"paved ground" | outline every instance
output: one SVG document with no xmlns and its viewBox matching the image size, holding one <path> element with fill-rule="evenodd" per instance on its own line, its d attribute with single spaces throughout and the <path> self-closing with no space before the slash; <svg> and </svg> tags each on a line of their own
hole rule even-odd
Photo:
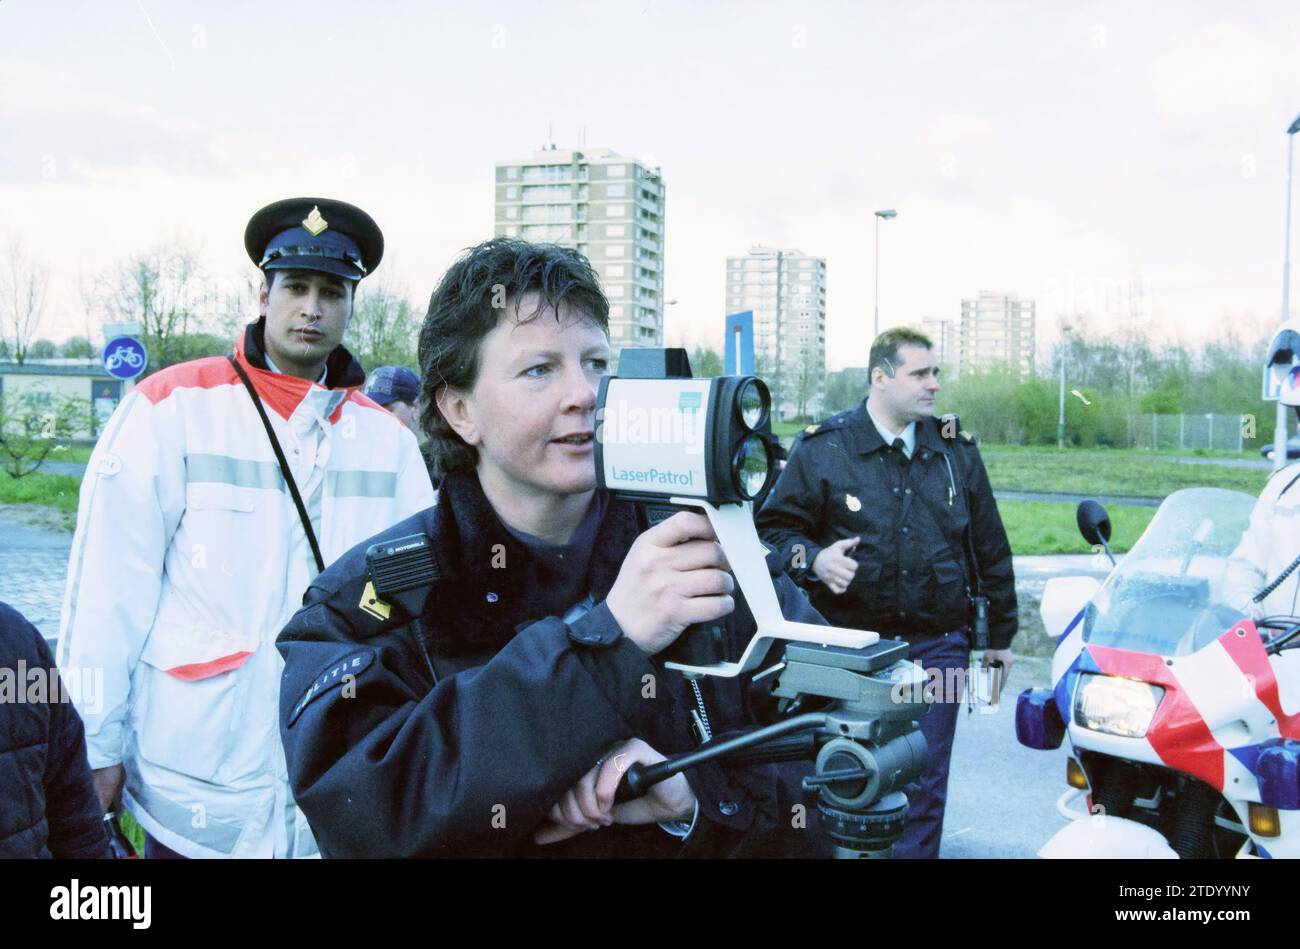
<svg viewBox="0 0 1300 949">
<path fill-rule="evenodd" d="M 57 635 L 72 534 L 56 524 L 55 519 L 27 507 L 0 504 L 0 599 L 19 611 L 50 640 Z"/>
<path fill-rule="evenodd" d="M 1050 686 L 1050 657 L 1020 657 L 1014 667 L 998 711 L 988 714 L 962 712 L 954 743 L 949 799 L 940 854 L 950 858 L 1031 857 L 1066 822 L 1055 811 L 1055 802 L 1065 790 L 1065 750 L 1037 751 L 1020 746 L 1015 737 L 1014 713 L 1017 696 L 1025 689 Z M 1055 576 L 1086 575 L 1102 580 L 1112 568 L 1103 554 L 1022 556 L 1013 558 L 1021 606 L 1036 609 L 1047 580 Z"/>
<path fill-rule="evenodd" d="M 86 464 L 72 462 L 50 461 L 44 461 L 38 469 L 43 473 L 58 475 L 67 475 L 80 478 L 85 474 Z"/>
<path fill-rule="evenodd" d="M 1111 565 L 1105 554 L 1060 554 L 1056 555 L 1037 555 L 1015 556 L 1013 561 L 1018 593 L 1026 591 L 1039 595 L 1048 580 L 1054 576 L 1087 575 L 1102 579 L 1110 572 Z M 1122 553 L 1116 558 L 1117 562 L 1123 559 Z"/>
<path fill-rule="evenodd" d="M 1089 497 L 1105 505 L 1118 506 L 1127 506 L 1158 507 L 1163 499 L 1131 496 L 1081 494 L 1003 490 L 998 490 L 993 493 L 997 500 L 1033 501 L 1076 504 Z"/>
<path fill-rule="evenodd" d="M 954 743 L 948 802 L 940 854 L 947 858 L 1030 858 L 1065 822 L 1055 811 L 1055 801 L 1065 790 L 1065 751 L 1036 751 L 1023 747 L 1016 741 L 1014 719 L 1016 698 L 1023 689 L 1049 685 L 1050 661 L 1028 658 L 1016 662 L 997 713 L 989 714 L 961 712 Z"/>
</svg>

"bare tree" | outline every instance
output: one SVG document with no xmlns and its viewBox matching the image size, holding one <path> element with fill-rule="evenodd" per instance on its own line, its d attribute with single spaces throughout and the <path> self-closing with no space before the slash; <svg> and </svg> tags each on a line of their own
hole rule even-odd
<svg viewBox="0 0 1300 949">
<path fill-rule="evenodd" d="M 248 276 L 240 276 L 223 282 L 215 292 L 213 297 L 215 308 L 213 324 L 213 331 L 223 339 L 234 340 L 241 335 L 246 325 L 257 319 L 259 312 L 259 293 L 260 283 Z"/>
<path fill-rule="evenodd" d="M 809 404 L 821 401 L 817 398 L 824 389 L 826 374 L 825 368 L 818 359 L 815 351 L 801 347 L 798 364 L 794 367 L 793 379 L 794 401 L 797 407 L 797 416 L 802 419 L 808 416 Z"/>
<path fill-rule="evenodd" d="M 42 321 L 46 300 L 49 273 L 46 265 L 29 258 L 21 242 L 15 239 L 9 244 L 8 251 L 0 277 L 0 318 L 3 322 L 3 335 L 10 356 L 21 365 L 27 357 L 29 347 Z"/>
<path fill-rule="evenodd" d="M 406 296 L 404 289 L 385 280 L 374 284 L 369 284 L 359 291 L 344 342 L 367 370 L 383 365 L 403 365 L 412 366 L 416 365 L 420 321 L 415 308 Z"/>
<path fill-rule="evenodd" d="M 206 278 L 195 250 L 181 243 L 171 242 L 142 255 L 132 257 L 98 278 L 94 292 L 96 308 L 104 316 L 113 320 L 138 322 L 142 325 L 144 340 L 149 349 L 151 369 L 163 368 L 187 357 L 185 340 L 188 335 L 204 328 L 213 321 L 217 306 L 214 287 Z"/>
</svg>

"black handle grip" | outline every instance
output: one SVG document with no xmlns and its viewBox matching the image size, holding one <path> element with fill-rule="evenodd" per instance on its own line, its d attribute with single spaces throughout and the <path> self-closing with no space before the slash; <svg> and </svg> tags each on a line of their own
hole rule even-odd
<svg viewBox="0 0 1300 949">
<path fill-rule="evenodd" d="M 653 764 L 635 763 L 628 767 L 615 792 L 614 805 L 621 804 L 645 795 L 651 787 L 681 772 L 686 766 L 680 760 L 667 759 Z"/>
<path fill-rule="evenodd" d="M 644 782 L 642 765 L 638 763 L 630 766 L 623 775 L 617 788 L 614 799 L 614 805 L 622 804 L 639 797 L 643 795 L 648 785 Z"/>
</svg>

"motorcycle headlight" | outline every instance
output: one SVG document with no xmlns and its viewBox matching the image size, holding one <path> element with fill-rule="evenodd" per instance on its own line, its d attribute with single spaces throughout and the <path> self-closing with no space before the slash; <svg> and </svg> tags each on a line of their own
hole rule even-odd
<svg viewBox="0 0 1300 949">
<path fill-rule="evenodd" d="M 1084 674 L 1080 678 L 1074 701 L 1074 720 L 1086 729 L 1126 737 L 1139 738 L 1145 736 L 1164 693 L 1164 688 L 1140 681 L 1096 674 Z"/>
</svg>

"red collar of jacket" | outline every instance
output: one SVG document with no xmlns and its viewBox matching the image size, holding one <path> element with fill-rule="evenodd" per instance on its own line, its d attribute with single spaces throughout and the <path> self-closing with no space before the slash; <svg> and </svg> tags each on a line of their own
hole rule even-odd
<svg viewBox="0 0 1300 949">
<path fill-rule="evenodd" d="M 263 337 L 264 318 L 248 325 L 235 347 L 235 356 L 248 374 L 255 388 L 269 406 L 287 421 L 309 392 L 319 384 L 301 378 L 271 371 L 266 360 Z M 332 389 L 358 390 L 365 380 L 365 371 L 347 349 L 340 345 L 327 356 L 325 388 Z M 358 398 L 357 391 L 349 391 L 347 397 Z M 331 414 L 330 422 L 335 421 L 336 412 Z"/>
</svg>

